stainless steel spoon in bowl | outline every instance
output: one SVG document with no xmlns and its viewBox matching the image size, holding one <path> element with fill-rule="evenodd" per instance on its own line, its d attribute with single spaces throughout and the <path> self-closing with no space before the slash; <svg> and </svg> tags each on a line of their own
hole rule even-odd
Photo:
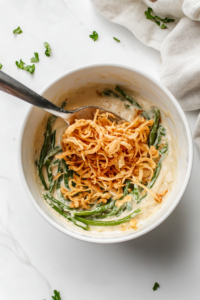
<svg viewBox="0 0 200 300">
<path fill-rule="evenodd" d="M 98 108 L 101 114 L 102 113 L 108 112 L 114 115 L 116 122 L 123 119 L 114 113 L 96 106 L 86 106 L 79 108 L 75 110 L 68 111 L 58 107 L 40 95 L 36 93 L 13 78 L 6 74 L 0 71 L 0 90 L 23 100 L 33 105 L 41 108 L 65 120 L 65 121 L 69 126 L 75 122 L 75 119 L 93 119 L 95 113 Z"/>
</svg>

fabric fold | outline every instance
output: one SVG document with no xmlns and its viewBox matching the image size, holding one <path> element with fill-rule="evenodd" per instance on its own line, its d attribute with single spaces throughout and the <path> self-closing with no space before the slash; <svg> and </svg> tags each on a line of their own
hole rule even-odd
<svg viewBox="0 0 200 300">
<path fill-rule="evenodd" d="M 102 15 L 112 22 L 122 25 L 129 29 L 141 42 L 160 51 L 161 55 L 160 78 L 162 83 L 170 90 L 185 111 L 200 109 L 200 21 L 200 0 L 142 0 L 91 0 Z M 155 14 L 162 18 L 169 17 L 174 18 L 176 22 L 166 23 L 167 29 L 162 29 L 152 20 L 146 19 L 144 12 L 148 9 L 148 6 L 152 8 Z M 198 117 L 194 134 L 194 138 L 200 148 L 200 117 Z"/>
</svg>

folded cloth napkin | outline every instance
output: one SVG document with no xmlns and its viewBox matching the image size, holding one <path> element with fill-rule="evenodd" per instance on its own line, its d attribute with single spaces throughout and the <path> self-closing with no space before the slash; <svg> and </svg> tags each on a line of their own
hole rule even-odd
<svg viewBox="0 0 200 300">
<path fill-rule="evenodd" d="M 126 27 L 142 42 L 146 45 L 155 48 L 161 52 L 160 80 L 169 89 L 179 102 L 184 111 L 200 109 L 200 19 L 200 0 L 91 0 L 101 14 L 111 21 L 122 25 Z M 163 18 L 167 17 L 175 20 L 175 22 L 167 23 L 163 23 L 168 27 L 165 29 L 161 29 L 162 22 L 158 25 L 152 20 L 147 19 L 144 13 L 149 7 L 153 9 L 153 14 Z M 194 138 L 200 150 L 200 114 L 196 124 Z"/>
</svg>

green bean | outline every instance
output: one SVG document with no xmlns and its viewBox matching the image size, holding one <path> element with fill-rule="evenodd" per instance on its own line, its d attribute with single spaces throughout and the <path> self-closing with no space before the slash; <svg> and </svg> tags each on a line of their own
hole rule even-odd
<svg viewBox="0 0 200 300">
<path fill-rule="evenodd" d="M 69 206 L 54 198 L 51 194 L 47 193 L 48 194 L 43 194 L 43 197 L 45 200 L 48 199 L 58 205 L 59 208 L 63 210 L 73 210 L 73 209 L 69 207 Z"/>
<path fill-rule="evenodd" d="M 125 92 L 118 86 L 116 86 L 115 89 L 120 95 L 130 103 L 140 109 L 142 109 L 142 107 L 129 95 Z"/>
<path fill-rule="evenodd" d="M 48 150 L 51 145 L 51 136 L 52 126 L 57 118 L 56 116 L 52 115 L 48 120 L 46 128 L 44 135 L 44 142 L 40 153 L 40 157 L 38 163 L 38 169 L 39 175 L 41 182 L 45 189 L 46 190 L 48 190 L 46 182 L 44 178 L 44 176 L 42 170 L 44 163 L 45 158 Z M 65 100 L 60 107 L 63 108 L 66 103 Z"/>
<path fill-rule="evenodd" d="M 123 212 L 126 208 L 125 202 L 118 210 L 116 214 L 117 217 L 119 217 Z"/>
<path fill-rule="evenodd" d="M 87 216 L 97 214 L 103 212 L 108 209 L 112 208 L 114 206 L 114 202 L 113 201 L 109 203 L 99 207 L 97 207 L 93 210 L 78 211 L 73 214 L 76 216 Z"/>
<path fill-rule="evenodd" d="M 40 156 L 38 164 L 38 168 L 40 168 L 41 169 L 44 163 L 44 161 L 47 151 L 49 144 L 50 135 L 49 128 L 49 122 L 47 125 L 47 128 L 44 135 L 44 141 L 43 146 L 41 150 Z"/>
<path fill-rule="evenodd" d="M 51 115 L 48 121 L 51 127 L 52 130 L 52 125 L 53 125 L 57 118 L 57 116 L 53 115 Z"/>
<path fill-rule="evenodd" d="M 103 204 L 103 202 L 99 202 L 96 206 L 96 208 L 102 206 Z"/>
<path fill-rule="evenodd" d="M 51 148 L 53 149 L 55 146 L 55 139 L 56 135 L 56 131 L 55 129 L 51 136 Z"/>
<path fill-rule="evenodd" d="M 66 101 L 63 101 L 62 105 L 61 103 L 61 107 L 63 110 L 66 104 Z"/>
<path fill-rule="evenodd" d="M 104 212 L 100 214 L 95 216 L 95 219 L 103 219 L 107 217 L 107 214 Z"/>
<path fill-rule="evenodd" d="M 112 211 L 108 213 L 103 216 L 103 218 L 106 218 L 107 217 L 116 215 L 119 210 L 119 207 L 115 206 L 114 206 L 112 210 L 110 210 Z"/>
<path fill-rule="evenodd" d="M 49 191 L 51 194 L 53 190 L 55 185 L 55 181 L 53 181 L 53 177 L 52 173 L 51 164 L 49 159 L 47 159 L 46 164 L 46 168 L 48 177 L 49 185 Z"/>
<path fill-rule="evenodd" d="M 142 106 L 129 95 L 123 90 L 118 86 L 116 86 L 115 89 L 121 96 L 134 106 L 140 110 L 142 110 L 144 111 L 140 114 L 142 115 L 148 120 L 150 119 L 148 113 L 143 110 Z"/>
<path fill-rule="evenodd" d="M 78 217 L 79 216 L 74 216 L 74 220 L 75 218 L 76 220 L 86 224 L 88 225 L 99 226 L 113 226 L 128 222 L 129 221 L 135 217 L 141 210 L 140 207 L 133 212 L 127 216 L 121 219 L 109 221 L 102 221 L 89 219 Z"/>
<path fill-rule="evenodd" d="M 126 187 L 125 185 L 123 195 L 124 197 L 128 195 L 129 191 L 128 190 L 130 186 L 131 183 L 129 179 L 127 180 L 126 181 Z M 126 202 L 126 209 L 129 211 L 133 210 L 132 209 L 132 207 L 131 200 L 128 202 Z"/>
<path fill-rule="evenodd" d="M 107 89 L 103 91 L 102 94 L 104 96 L 113 97 L 119 99 L 124 102 L 125 100 L 124 98 L 119 96 L 120 95 L 115 92 L 109 89 L 107 91 Z M 130 109 L 130 105 L 129 105 L 126 103 L 124 103 L 124 105 L 126 109 Z"/>
<path fill-rule="evenodd" d="M 124 104 L 125 108 L 130 109 L 130 105 L 129 105 L 125 103 Z"/>
<path fill-rule="evenodd" d="M 60 160 L 61 159 L 56 159 L 55 162 L 54 160 L 52 164 L 55 166 L 59 164 Z"/>
<path fill-rule="evenodd" d="M 62 174 L 57 180 L 56 189 L 59 190 L 61 186 L 62 176 L 63 178 Z M 63 171 L 61 167 L 61 163 L 58 165 L 57 174 L 62 173 L 62 171 Z"/>
<path fill-rule="evenodd" d="M 149 188 L 151 189 L 154 185 L 160 173 L 160 171 L 162 166 L 163 165 L 159 162 L 154 174 L 150 183 Z"/>
<path fill-rule="evenodd" d="M 64 212 L 56 206 L 51 202 L 49 203 L 48 203 L 53 209 L 65 218 L 74 223 L 74 225 L 75 225 L 85 230 L 89 230 L 90 228 L 87 224 L 80 222 L 82 221 L 77 220 L 74 218 L 70 216 Z M 77 223 L 79 222 L 83 223 L 81 224 Z"/>
<path fill-rule="evenodd" d="M 64 170 L 64 181 L 65 187 L 69 189 L 69 181 L 70 173 L 67 165 L 64 159 L 61 161 L 63 162 Z"/>
<path fill-rule="evenodd" d="M 40 168 L 38 169 L 39 175 L 39 177 L 43 186 L 45 190 L 48 190 L 48 188 L 45 180 L 44 177 L 43 173 L 42 168 Z"/>
<path fill-rule="evenodd" d="M 120 95 L 115 92 L 109 89 L 107 89 L 103 91 L 102 94 L 104 96 L 109 96 L 120 99 L 121 101 L 125 101 L 122 97 L 118 96 Z"/>
<path fill-rule="evenodd" d="M 165 154 L 168 150 L 168 143 L 166 142 L 164 146 L 159 150 L 159 152 L 161 155 Z"/>
<path fill-rule="evenodd" d="M 126 209 L 129 211 L 133 210 L 132 209 L 132 205 L 130 200 L 129 202 L 126 202 Z"/>
<path fill-rule="evenodd" d="M 154 123 L 150 132 L 149 137 L 149 146 L 155 145 L 154 144 L 154 143 L 156 139 L 157 134 L 157 130 L 159 123 L 160 115 L 160 111 L 161 110 L 157 109 L 155 111 L 154 119 Z"/>
<path fill-rule="evenodd" d="M 140 198 L 137 202 L 138 205 L 147 195 L 147 192 L 145 195 Z"/>
<path fill-rule="evenodd" d="M 46 160 L 50 158 L 56 154 L 60 151 L 61 151 L 61 147 L 60 146 L 56 146 L 55 148 L 49 150 L 44 160 L 44 165 L 46 162 Z"/>
<path fill-rule="evenodd" d="M 50 182 L 53 180 L 53 175 L 52 174 L 50 161 L 48 158 L 46 161 L 46 166 L 49 183 Z"/>
<path fill-rule="evenodd" d="M 124 204 L 120 207 L 120 208 L 116 206 L 114 207 L 112 211 L 105 216 L 105 217 L 109 216 L 116 215 L 117 217 L 121 215 L 123 211 L 127 208 L 129 210 L 133 209 L 132 208 L 132 207 L 131 203 L 127 204 L 128 203 Z M 127 194 L 128 196 L 128 190 L 130 186 L 131 183 L 129 179 L 127 180 L 126 181 L 126 186 L 124 187 L 123 196 L 120 200 L 122 200 Z"/>
<path fill-rule="evenodd" d="M 134 195 L 134 200 L 137 202 L 139 199 L 139 192 L 138 185 L 134 184 L 134 188 L 132 192 L 130 193 Z"/>
<path fill-rule="evenodd" d="M 157 136 L 155 141 L 154 144 L 155 148 L 158 149 L 161 141 L 162 136 L 165 136 L 166 135 L 166 131 L 165 127 L 164 127 L 161 125 L 160 125 L 157 132 Z"/>
<path fill-rule="evenodd" d="M 62 175 L 57 179 L 56 188 L 57 196 L 58 196 L 60 200 L 60 198 L 64 199 L 64 197 L 60 190 L 61 186 L 61 182 L 63 178 L 63 175 Z M 61 160 L 60 163 L 58 165 L 57 174 L 62 173 L 63 173 L 63 169 L 61 167 Z"/>
<path fill-rule="evenodd" d="M 129 192 L 128 190 L 130 186 L 130 182 L 131 183 L 129 179 L 127 179 L 126 182 L 126 186 L 124 188 L 123 193 L 123 197 L 127 196 Z"/>
<path fill-rule="evenodd" d="M 162 166 L 163 165 L 159 162 L 154 174 L 150 183 L 149 186 L 150 189 L 153 187 L 160 173 L 160 171 Z M 139 204 L 147 195 L 147 193 L 141 197 L 137 202 Z"/>
<path fill-rule="evenodd" d="M 46 182 L 43 175 L 42 169 L 44 162 L 45 157 L 49 146 L 51 131 L 51 122 L 49 121 L 48 120 L 46 130 L 44 136 L 44 142 L 40 153 L 40 157 L 38 163 L 38 169 L 39 175 L 41 182 L 46 190 L 48 190 Z"/>
</svg>

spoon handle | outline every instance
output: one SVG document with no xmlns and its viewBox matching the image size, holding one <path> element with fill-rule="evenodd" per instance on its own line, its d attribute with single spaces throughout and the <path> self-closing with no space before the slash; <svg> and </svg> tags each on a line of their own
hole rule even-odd
<svg viewBox="0 0 200 300">
<path fill-rule="evenodd" d="M 63 109 L 58 107 L 40 95 L 36 93 L 13 78 L 6 74 L 1 71 L 0 72 L 0 90 L 7 93 L 19 98 L 33 105 L 44 109 L 56 115 L 58 115 L 58 113 L 66 113 L 67 111 Z"/>
</svg>

